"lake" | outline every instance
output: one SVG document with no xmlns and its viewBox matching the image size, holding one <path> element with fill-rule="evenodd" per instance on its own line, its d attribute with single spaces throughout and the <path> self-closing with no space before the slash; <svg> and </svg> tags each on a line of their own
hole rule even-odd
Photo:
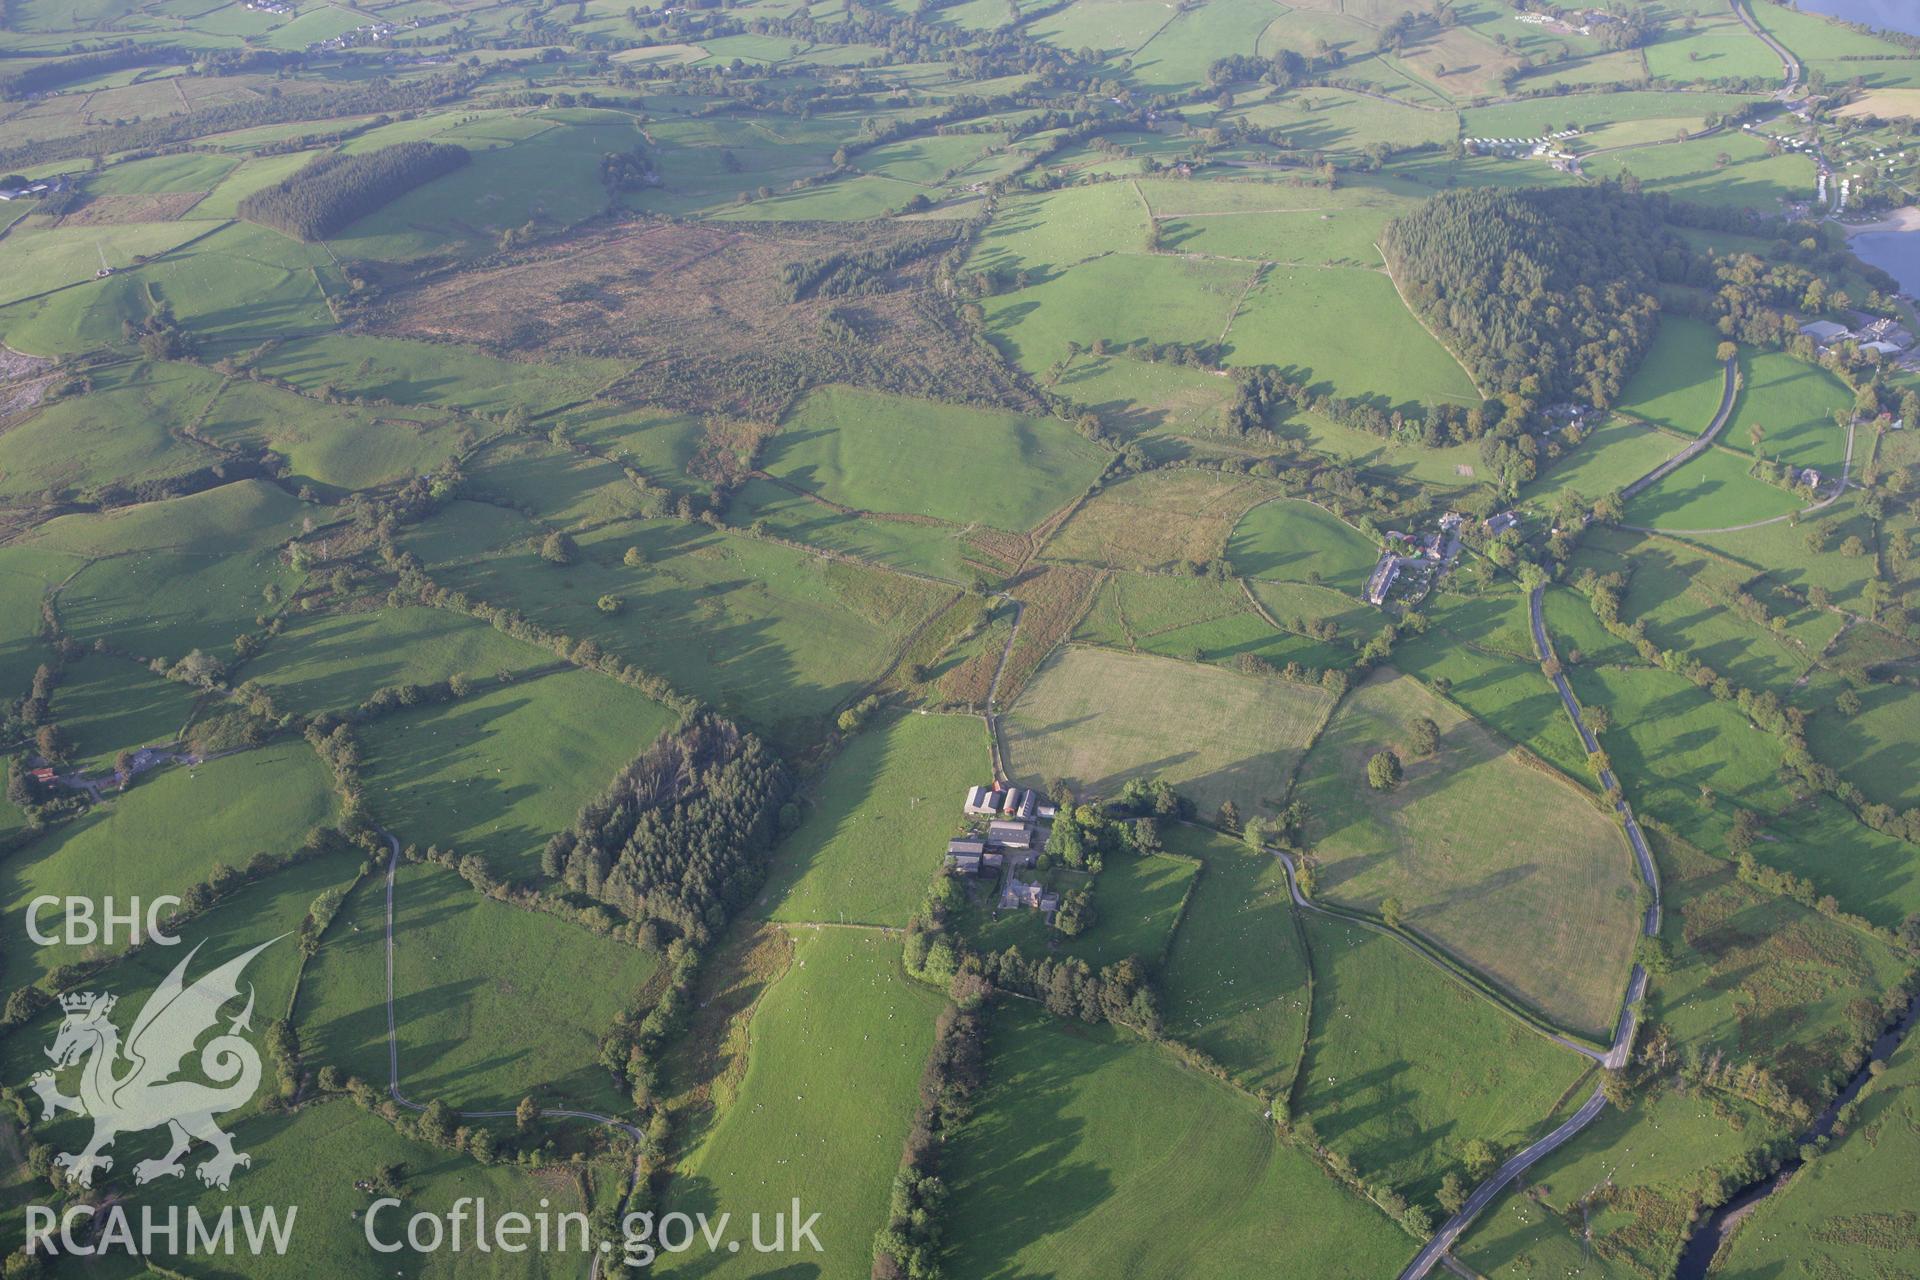
<svg viewBox="0 0 1920 1280">
<path fill-rule="evenodd" d="M 1859 258 L 1886 271 L 1899 281 L 1903 290 L 1910 295 L 1920 296 L 1920 231 L 1878 231 L 1855 234 L 1849 237 L 1849 248 Z"/>
<path fill-rule="evenodd" d="M 1920 7 L 1911 0 L 1799 0 L 1798 6 L 1802 11 L 1818 13 L 1868 25 L 1883 30 L 1920 35 Z"/>
</svg>

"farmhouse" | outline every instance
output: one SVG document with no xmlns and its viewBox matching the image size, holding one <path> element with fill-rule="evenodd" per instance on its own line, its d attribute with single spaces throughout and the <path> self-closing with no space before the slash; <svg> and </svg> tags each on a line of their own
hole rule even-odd
<svg viewBox="0 0 1920 1280">
<path fill-rule="evenodd" d="M 1049 916 L 1058 909 L 1060 899 L 1058 893 L 1046 890 L 1041 884 L 1024 882 L 1015 877 L 1010 877 L 1000 899 L 1000 906 L 1004 909 L 1026 908 L 1040 911 Z"/>
</svg>

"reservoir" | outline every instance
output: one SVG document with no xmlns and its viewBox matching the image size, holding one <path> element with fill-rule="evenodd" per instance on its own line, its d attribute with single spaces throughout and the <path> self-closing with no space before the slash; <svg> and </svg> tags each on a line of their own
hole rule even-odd
<svg viewBox="0 0 1920 1280">
<path fill-rule="evenodd" d="M 1885 30 L 1920 36 L 1920 7 L 1907 0 L 1799 0 L 1798 6 L 1802 11 L 1827 15 Z"/>
</svg>

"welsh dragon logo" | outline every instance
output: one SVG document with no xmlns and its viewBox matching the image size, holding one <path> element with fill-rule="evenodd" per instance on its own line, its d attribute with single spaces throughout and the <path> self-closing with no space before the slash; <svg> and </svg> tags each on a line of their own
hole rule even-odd
<svg viewBox="0 0 1920 1280">
<path fill-rule="evenodd" d="M 66 1110 L 92 1118 L 96 1128 L 82 1152 L 58 1154 L 54 1162 L 79 1186 L 91 1186 L 95 1171 L 110 1171 L 113 1161 L 104 1151 L 119 1135 L 168 1127 L 172 1146 L 163 1158 L 141 1160 L 133 1169 L 136 1183 L 185 1174 L 182 1160 L 196 1138 L 214 1148 L 214 1154 L 194 1170 L 202 1182 L 226 1190 L 235 1169 L 251 1165 L 250 1156 L 234 1150 L 231 1137 L 212 1118 L 244 1105 L 256 1092 L 262 1075 L 259 1051 L 239 1033 L 249 1030 L 255 997 L 249 984 L 246 1006 L 199 1051 L 199 1068 L 210 1084 L 178 1077 L 202 1035 L 221 1020 L 221 1008 L 239 995 L 239 978 L 250 962 L 277 938 L 250 950 L 188 984 L 184 976 L 199 947 L 194 947 L 144 1003 L 122 1046 L 119 1030 L 109 1018 L 118 997 L 91 992 L 68 994 L 61 1001 L 65 1015 L 48 1055 L 56 1066 L 35 1076 L 30 1084 L 44 1105 L 43 1120 Z M 77 1098 L 61 1094 L 54 1075 L 83 1061 Z"/>
</svg>

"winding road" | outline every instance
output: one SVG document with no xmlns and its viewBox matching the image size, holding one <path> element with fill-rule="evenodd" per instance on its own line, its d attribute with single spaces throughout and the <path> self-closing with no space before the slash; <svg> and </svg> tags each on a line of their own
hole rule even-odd
<svg viewBox="0 0 1920 1280">
<path fill-rule="evenodd" d="M 401 1091 L 397 1031 L 394 998 L 395 941 L 394 936 L 394 905 L 397 871 L 401 856 L 401 847 L 397 837 L 383 828 L 378 831 L 390 845 L 390 855 L 386 875 L 386 1003 L 389 1074 L 388 1094 L 398 1105 L 415 1112 L 425 1111 L 425 1105 L 408 1099 Z M 620 1130 L 637 1143 L 643 1141 L 642 1131 L 635 1125 L 614 1117 L 588 1111 L 563 1108 L 540 1108 L 539 1117 L 587 1120 Z M 452 1113 L 460 1119 L 496 1119 L 516 1116 L 516 1108 L 503 1110 L 463 1110 Z"/>
<path fill-rule="evenodd" d="M 1746 26 L 1748 30 L 1771 49 L 1782 63 L 1784 78 L 1783 88 L 1777 92 L 1776 97 L 1783 100 L 1790 96 L 1799 86 L 1801 75 L 1801 65 L 1797 58 L 1769 33 L 1760 27 L 1748 11 L 1745 0 L 1730 0 L 1731 7 L 1736 17 Z"/>
<path fill-rule="evenodd" d="M 1598 1086 L 1577 1111 L 1553 1131 L 1510 1158 L 1471 1194 L 1461 1210 L 1448 1219 L 1402 1272 L 1399 1280 L 1424 1280 L 1485 1208 L 1534 1165 L 1588 1127 L 1607 1106 L 1603 1087 Z M 1642 966 L 1634 964 L 1611 1048 L 1600 1063 L 1616 1071 L 1628 1061 L 1649 978 Z M 1649 847 L 1624 797 L 1615 804 L 1652 899 L 1643 921 L 1643 933 L 1650 938 L 1658 933 L 1662 917 L 1660 886 Z M 1589 753 L 1598 749 L 1598 741 L 1586 725 L 1569 682 L 1556 668 L 1552 679 L 1570 718 Z M 1529 598 L 1531 624 L 1538 657 L 1544 663 L 1555 658 L 1542 616 L 1544 587 L 1535 587 Z M 1610 770 L 1600 771 L 1602 788 L 1612 791 L 1616 782 Z"/>
<path fill-rule="evenodd" d="M 1623 487 L 1621 493 L 1623 498 L 1630 499 L 1702 453 L 1710 446 L 1724 427 L 1732 412 L 1737 394 L 1737 361 L 1731 358 L 1723 362 L 1723 393 L 1717 412 L 1706 429 L 1679 451 L 1647 473 Z"/>
</svg>

